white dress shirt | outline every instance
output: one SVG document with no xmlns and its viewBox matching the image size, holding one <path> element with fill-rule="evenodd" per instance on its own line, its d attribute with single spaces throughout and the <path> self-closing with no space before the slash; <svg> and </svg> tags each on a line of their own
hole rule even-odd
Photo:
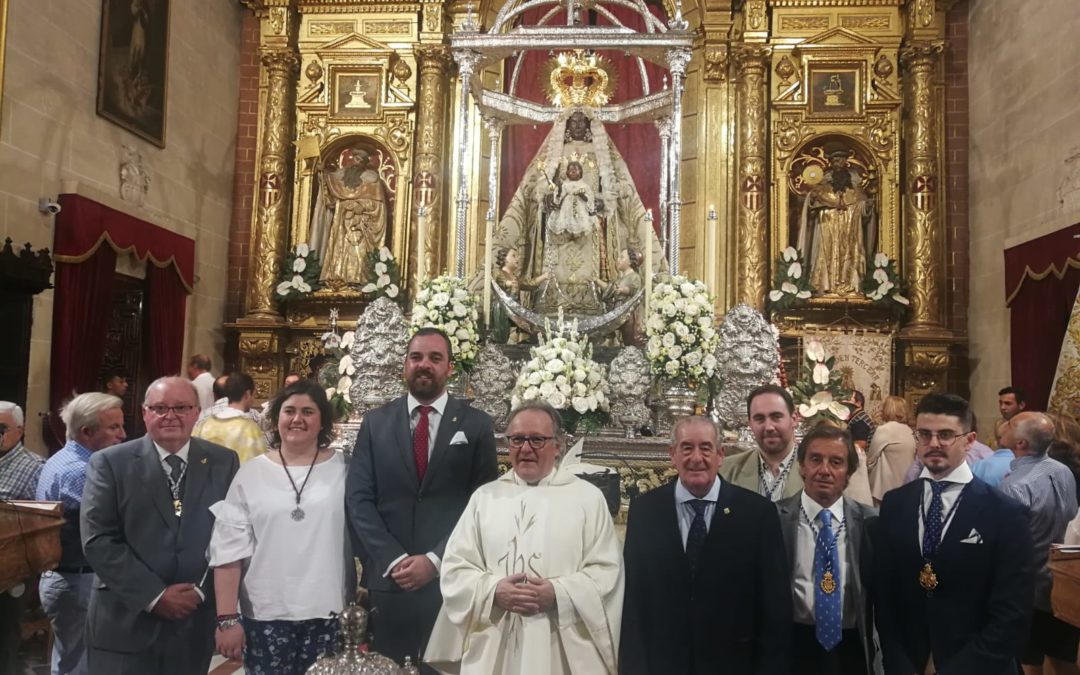
<svg viewBox="0 0 1080 675">
<path fill-rule="evenodd" d="M 952 520 L 955 515 L 955 507 L 965 486 L 973 480 L 973 474 L 969 465 L 966 460 L 945 476 L 935 477 L 925 466 L 919 476 L 920 479 L 926 479 L 949 482 L 949 486 L 944 489 L 941 495 L 942 503 L 942 517 L 947 519 L 943 524 L 941 536 L 943 540 Z M 932 499 L 932 490 L 928 481 L 924 481 L 922 507 L 919 513 L 918 539 L 921 552 L 925 528 L 923 514 L 928 512 Z"/>
<path fill-rule="evenodd" d="M 690 493 L 681 481 L 676 481 L 675 496 L 677 515 L 684 551 L 691 526 L 696 515 L 696 511 L 690 502 L 699 498 Z M 701 498 L 707 502 L 704 517 L 707 532 L 708 533 L 715 510 L 721 483 L 721 479 L 717 476 L 707 494 Z"/>
<path fill-rule="evenodd" d="M 819 515 L 823 508 L 803 491 L 801 495 L 801 508 L 796 535 L 793 569 L 794 613 L 795 621 L 807 625 L 815 625 L 815 593 L 816 585 L 813 573 L 817 531 L 822 525 Z M 849 608 L 847 598 L 850 587 L 849 568 L 847 557 L 848 528 L 844 521 L 844 499 L 841 495 L 828 509 L 832 515 L 831 527 L 836 537 L 837 554 L 839 559 L 839 586 L 836 591 L 840 593 L 844 628 L 853 627 L 855 622 L 853 608 Z"/>
<path fill-rule="evenodd" d="M 428 456 L 430 461 L 440 423 L 448 401 L 448 394 L 445 390 L 440 396 L 429 404 L 433 408 L 428 415 L 429 428 L 428 445 Z M 411 433 L 415 432 L 420 416 L 418 409 L 421 404 L 410 392 L 407 396 L 407 402 Z M 392 570 L 409 555 L 403 554 L 390 563 L 382 576 L 389 577 Z M 435 566 L 437 576 L 441 566 L 441 558 L 433 552 L 426 552 L 426 556 Z"/>
</svg>

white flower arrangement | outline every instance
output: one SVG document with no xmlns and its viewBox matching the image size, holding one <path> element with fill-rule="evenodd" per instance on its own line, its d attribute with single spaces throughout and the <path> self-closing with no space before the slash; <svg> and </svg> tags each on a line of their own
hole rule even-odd
<svg viewBox="0 0 1080 675">
<path fill-rule="evenodd" d="M 369 252 L 367 257 L 368 273 L 370 281 L 362 287 L 361 292 L 369 296 L 373 300 L 384 295 L 392 300 L 399 301 L 400 291 L 400 270 L 397 262 L 388 248 L 384 246 L 377 251 Z"/>
<path fill-rule="evenodd" d="M 802 378 L 792 386 L 790 390 L 800 416 L 810 428 L 826 420 L 844 422 L 849 418 L 850 410 L 840 401 L 848 396 L 842 386 L 840 373 L 835 370 L 835 357 L 828 355 L 820 342 L 811 339 L 804 347 L 805 354 L 804 373 Z"/>
<path fill-rule="evenodd" d="M 339 337 L 335 331 L 328 331 L 320 336 L 327 359 L 317 376 L 319 382 L 326 390 L 327 397 L 338 418 L 342 419 L 348 415 L 352 408 L 352 404 L 350 392 L 356 368 L 350 353 L 355 337 L 355 331 L 347 331 Z"/>
<path fill-rule="evenodd" d="M 863 289 L 866 296 L 875 303 L 885 305 L 902 310 L 911 303 L 903 294 L 902 284 L 896 266 L 896 262 L 883 252 L 879 252 L 874 257 L 871 267 L 863 284 Z"/>
<path fill-rule="evenodd" d="M 471 372 L 475 365 L 479 350 L 478 313 L 476 297 L 468 291 L 464 280 L 448 275 L 444 275 L 425 282 L 415 299 L 411 320 L 413 333 L 423 327 L 435 327 L 445 332 L 450 339 L 455 367 L 465 372 Z"/>
<path fill-rule="evenodd" d="M 586 336 L 578 334 L 576 321 L 569 324 L 562 322 L 561 313 L 554 332 L 549 322 L 537 346 L 530 348 L 530 358 L 522 367 L 511 395 L 511 406 L 516 409 L 525 401 L 542 400 L 563 413 L 565 426 L 572 434 L 579 429 L 595 430 L 607 423 L 609 409 L 608 384 L 604 367 L 592 360 L 592 347 Z"/>
<path fill-rule="evenodd" d="M 276 294 L 283 299 L 288 299 L 309 294 L 322 287 L 319 278 L 322 271 L 317 252 L 311 250 L 308 244 L 302 242 L 287 256 L 282 271 L 282 281 L 276 286 Z"/>
<path fill-rule="evenodd" d="M 790 246 L 782 251 L 776 263 L 776 271 L 773 290 L 769 292 L 769 300 L 773 309 L 783 310 L 810 298 L 812 294 L 812 289 L 809 282 L 809 269 L 802 257 L 802 253 L 795 248 Z"/>
<path fill-rule="evenodd" d="M 694 384 L 713 378 L 717 362 L 715 354 L 719 339 L 715 326 L 714 300 L 702 282 L 681 276 L 675 276 L 655 284 L 650 297 L 650 310 L 646 322 L 646 355 L 654 373 L 667 379 Z"/>
</svg>

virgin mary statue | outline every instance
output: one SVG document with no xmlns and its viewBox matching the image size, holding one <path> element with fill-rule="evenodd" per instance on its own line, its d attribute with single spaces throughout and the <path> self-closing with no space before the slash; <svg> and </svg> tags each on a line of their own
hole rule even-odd
<svg viewBox="0 0 1080 675">
<path fill-rule="evenodd" d="M 625 163 L 591 107 L 569 108 L 557 119 L 514 194 L 495 231 L 494 246 L 520 252 L 523 278 L 541 280 L 532 294 L 532 308 L 539 313 L 552 316 L 561 308 L 567 316 L 591 316 L 606 312 L 600 281 L 609 282 L 618 276 L 617 261 L 623 249 L 643 250 L 645 244 L 653 247 L 654 269 L 659 269 L 663 258 L 655 232 L 646 232 L 646 211 Z M 646 236 L 652 240 L 647 244 L 641 240 Z"/>
</svg>

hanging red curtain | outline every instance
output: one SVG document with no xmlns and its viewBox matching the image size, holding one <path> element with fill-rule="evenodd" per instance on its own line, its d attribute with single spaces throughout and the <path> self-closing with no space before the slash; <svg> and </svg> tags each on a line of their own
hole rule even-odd
<svg viewBox="0 0 1080 675">
<path fill-rule="evenodd" d="M 151 379 L 180 373 L 184 342 L 187 292 L 180 279 L 171 267 L 160 267 L 151 263 L 147 268 L 147 306 L 149 333 L 148 337 L 149 357 L 148 361 Z"/>
<path fill-rule="evenodd" d="M 194 281 L 194 241 L 79 195 L 63 194 L 58 200 L 63 209 L 56 217 L 55 253 L 56 275 L 54 298 L 52 356 L 50 371 L 50 409 L 54 414 L 71 394 L 96 390 L 100 366 L 104 357 L 106 335 L 112 310 L 112 299 L 117 253 L 131 252 L 140 260 L 147 261 L 149 358 L 151 378 L 178 372 L 182 356 L 186 299 Z M 60 439 L 64 438 L 62 424 L 56 418 L 50 423 Z"/>
<path fill-rule="evenodd" d="M 660 142 L 656 126 L 646 123 L 605 125 L 607 132 L 625 161 L 645 207 L 653 211 L 655 224 L 659 224 Z M 550 126 L 535 126 L 515 125 L 504 131 L 500 172 L 500 215 L 505 209 L 550 130 Z M 619 79 L 611 103 L 617 103 L 643 96 L 643 87 L 636 59 L 619 52 L 600 50 L 599 54 L 609 61 L 611 73 Z M 524 53 L 514 95 L 530 101 L 547 104 L 546 94 L 541 79 L 544 66 L 551 57 L 547 52 L 532 51 Z M 644 31 L 644 20 L 632 10 L 618 6 L 607 7 L 628 29 Z M 662 86 L 665 69 L 647 62 L 645 67 L 651 93 L 658 91 Z M 534 25 L 551 7 L 539 7 L 522 13 L 522 25 Z M 505 75 L 508 92 L 516 59 L 507 59 Z M 559 12 L 547 25 L 565 25 L 565 12 Z M 597 15 L 596 25 L 612 25 L 605 17 Z M 662 9 L 650 7 L 656 15 L 662 17 Z"/>
<path fill-rule="evenodd" d="M 1023 389 L 1027 396 L 1028 409 L 1045 410 L 1048 400 L 1063 340 L 1080 284 L 1080 224 L 1079 224 L 1005 250 L 1006 303 L 1010 310 L 1012 384 Z"/>
</svg>

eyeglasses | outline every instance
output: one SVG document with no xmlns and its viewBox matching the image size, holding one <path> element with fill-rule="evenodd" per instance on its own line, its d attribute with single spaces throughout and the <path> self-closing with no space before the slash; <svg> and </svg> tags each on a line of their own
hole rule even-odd
<svg viewBox="0 0 1080 675">
<path fill-rule="evenodd" d="M 506 438 L 511 447 L 517 449 L 522 447 L 527 441 L 531 448 L 535 450 L 540 450 L 550 441 L 555 437 L 551 436 L 535 436 L 513 435 Z"/>
<path fill-rule="evenodd" d="M 949 429 L 944 429 L 936 432 L 924 429 L 917 429 L 915 432 L 916 439 L 923 445 L 929 444 L 935 436 L 941 444 L 945 445 L 953 443 L 956 439 L 967 434 L 969 432 L 959 432 Z"/>
<path fill-rule="evenodd" d="M 153 405 L 144 407 L 159 417 L 164 417 L 171 413 L 181 417 L 190 414 L 195 408 L 195 406 L 189 405 L 165 406 L 167 405 Z"/>
</svg>

